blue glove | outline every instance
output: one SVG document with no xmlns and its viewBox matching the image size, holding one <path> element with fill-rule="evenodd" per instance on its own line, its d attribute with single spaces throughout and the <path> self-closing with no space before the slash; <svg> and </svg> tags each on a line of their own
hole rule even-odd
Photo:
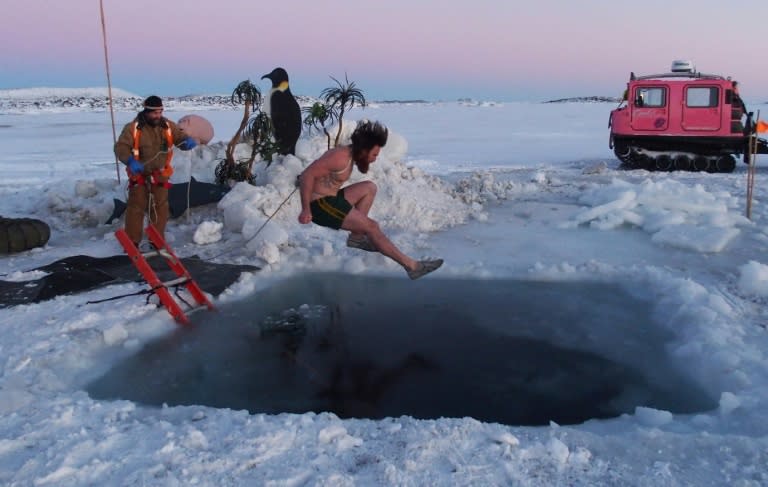
<svg viewBox="0 0 768 487">
<path fill-rule="evenodd" d="M 140 161 L 136 160 L 133 156 L 129 156 L 127 163 L 127 165 L 131 172 L 135 174 L 141 174 L 144 169 L 144 165 Z"/>
<path fill-rule="evenodd" d="M 196 141 L 191 137 L 188 137 L 178 145 L 183 150 L 190 150 L 194 148 L 198 145 Z"/>
</svg>

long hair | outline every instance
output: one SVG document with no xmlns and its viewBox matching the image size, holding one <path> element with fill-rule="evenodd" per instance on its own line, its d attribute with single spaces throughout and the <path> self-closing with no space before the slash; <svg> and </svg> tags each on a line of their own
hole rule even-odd
<svg viewBox="0 0 768 487">
<path fill-rule="evenodd" d="M 362 153 L 371 149 L 376 146 L 382 147 L 386 145 L 388 137 L 388 130 L 384 125 L 377 121 L 373 122 L 367 120 L 362 122 L 356 127 L 351 136 L 351 150 L 353 159 L 357 160 Z"/>
</svg>

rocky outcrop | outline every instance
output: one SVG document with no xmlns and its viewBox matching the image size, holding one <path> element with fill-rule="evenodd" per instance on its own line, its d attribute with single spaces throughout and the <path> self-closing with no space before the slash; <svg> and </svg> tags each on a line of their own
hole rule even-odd
<svg viewBox="0 0 768 487">
<path fill-rule="evenodd" d="M 542 103 L 618 103 L 622 100 L 617 97 L 597 96 L 591 96 L 587 97 L 576 97 L 557 99 L 546 101 Z"/>
<path fill-rule="evenodd" d="M 109 110 L 109 98 L 103 95 L 83 94 L 63 94 L 42 92 L 38 93 L 32 91 L 28 94 L 12 93 L 8 90 L 0 90 L 0 114 L 17 114 L 47 112 L 96 112 Z M 188 111 L 217 109 L 226 110 L 242 110 L 242 105 L 233 104 L 230 95 L 188 95 L 176 97 L 162 96 L 165 110 Z M 112 104 L 114 111 L 124 111 L 135 112 L 140 111 L 144 100 L 142 97 L 121 95 L 113 97 Z M 304 106 L 312 104 L 315 100 L 310 97 L 297 96 L 300 105 Z"/>
</svg>

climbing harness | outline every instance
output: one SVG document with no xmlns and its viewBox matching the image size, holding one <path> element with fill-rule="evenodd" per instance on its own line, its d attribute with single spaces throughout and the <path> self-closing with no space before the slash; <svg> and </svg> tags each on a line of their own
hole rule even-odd
<svg viewBox="0 0 768 487">
<path fill-rule="evenodd" d="M 144 164 L 150 163 L 163 154 L 167 155 L 163 169 L 154 171 L 147 175 L 141 174 L 134 174 L 126 166 L 126 170 L 129 177 L 128 189 L 138 186 L 146 186 L 147 190 L 147 212 L 153 212 L 150 216 L 150 221 L 156 221 L 157 217 L 157 210 L 154 204 L 154 196 L 151 190 L 151 186 L 157 186 L 169 189 L 172 185 L 169 180 L 174 171 L 173 167 L 171 163 L 173 156 L 173 150 L 175 146 L 173 139 L 173 134 L 170 125 L 166 124 L 163 132 L 168 150 L 160 150 L 152 157 L 144 161 Z M 132 133 L 133 139 L 132 156 L 138 160 L 140 159 L 140 140 L 142 132 L 137 119 L 133 124 Z"/>
<path fill-rule="evenodd" d="M 173 168 L 171 163 L 173 156 L 174 141 L 171 127 L 166 123 L 163 131 L 168 149 L 167 151 L 160 151 L 151 158 L 144 162 L 145 164 L 151 162 L 161 154 L 165 152 L 166 156 L 165 164 L 160 174 L 169 179 L 173 173 Z M 140 160 L 140 141 L 142 132 L 137 119 L 133 124 L 132 134 L 133 140 L 132 154 L 135 159 Z"/>
</svg>

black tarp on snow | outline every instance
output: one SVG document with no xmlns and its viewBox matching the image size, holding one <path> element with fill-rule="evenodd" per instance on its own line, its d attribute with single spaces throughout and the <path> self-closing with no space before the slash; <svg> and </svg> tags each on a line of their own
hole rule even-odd
<svg viewBox="0 0 768 487">
<path fill-rule="evenodd" d="M 100 258 L 83 255 L 78 255 L 65 258 L 32 270 L 47 272 L 46 276 L 34 280 L 18 282 L 0 280 L 0 308 L 49 300 L 60 295 L 73 294 L 108 285 L 129 282 L 145 281 L 126 254 Z M 216 296 L 237 280 L 242 272 L 250 272 L 260 270 L 257 266 L 211 263 L 194 256 L 180 259 L 193 278 L 204 291 Z M 150 257 L 148 261 L 161 280 L 165 281 L 176 277 L 162 257 Z"/>
<path fill-rule="evenodd" d="M 194 207 L 216 202 L 220 201 L 227 193 L 230 189 L 229 187 L 210 183 L 205 183 L 197 181 L 193 176 L 189 182 L 173 184 L 169 190 L 168 198 L 170 214 L 171 218 L 177 218 L 182 215 L 186 211 L 188 207 Z M 126 208 L 126 202 L 114 198 L 114 210 L 106 222 L 109 225 L 112 221 L 121 217 Z"/>
</svg>

